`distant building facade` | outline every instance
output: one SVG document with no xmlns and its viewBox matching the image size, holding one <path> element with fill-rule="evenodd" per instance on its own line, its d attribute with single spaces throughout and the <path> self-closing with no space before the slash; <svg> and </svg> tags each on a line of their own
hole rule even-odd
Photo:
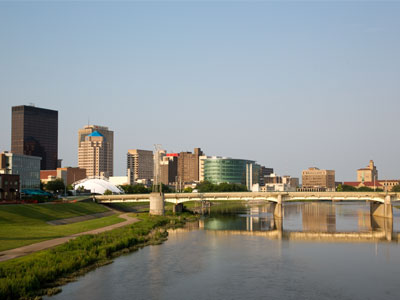
<svg viewBox="0 0 400 300">
<path fill-rule="evenodd" d="M 154 160 L 153 151 L 149 150 L 132 149 L 128 150 L 127 157 L 127 175 L 129 179 L 130 184 L 132 185 L 140 179 L 150 180 L 153 179 L 154 173 Z"/>
<path fill-rule="evenodd" d="M 15 154 L 33 156 L 41 158 L 41 170 L 51 170 L 57 168 L 58 158 L 58 111 L 30 106 L 21 105 L 12 107 L 12 122 L 11 145 L 11 152 Z"/>
<path fill-rule="evenodd" d="M 292 187 L 290 184 L 284 183 L 274 183 L 268 184 L 268 183 L 263 186 L 260 187 L 260 191 L 263 192 L 294 192 L 296 191 L 296 187 Z"/>
<path fill-rule="evenodd" d="M 177 181 L 178 161 L 179 154 L 177 153 L 168 153 L 163 157 L 161 163 L 160 161 L 161 175 L 161 182 L 166 185 L 171 185 L 175 183 Z"/>
<path fill-rule="evenodd" d="M 58 168 L 55 170 L 41 170 L 40 173 L 40 180 L 44 183 L 46 183 L 50 181 L 54 181 L 56 179 L 62 179 L 64 183 L 66 186 L 71 185 L 75 182 L 86 178 L 86 170 L 78 167 L 66 167 L 64 168 Z"/>
<path fill-rule="evenodd" d="M 284 176 L 282 176 L 282 182 L 283 184 L 287 184 L 291 186 L 292 187 L 296 188 L 299 187 L 300 183 L 299 185 L 299 178 L 293 177 L 286 175 Z"/>
<path fill-rule="evenodd" d="M 394 187 L 400 184 L 400 180 L 374 180 L 376 181 L 362 182 L 344 182 L 343 185 L 345 185 L 352 186 L 356 188 L 367 187 L 375 190 L 377 189 L 381 189 L 381 190 L 390 192 L 393 188 Z"/>
<path fill-rule="evenodd" d="M 302 188 L 306 191 L 315 189 L 315 191 L 325 190 L 328 191 L 335 191 L 335 170 L 321 170 L 315 167 L 312 167 L 307 170 L 302 170 Z"/>
<path fill-rule="evenodd" d="M 265 177 L 267 177 L 274 173 L 274 172 L 273 168 L 268 168 L 264 166 L 261 166 L 260 171 L 260 176 L 259 183 L 260 181 L 260 186 L 264 186 L 265 184 Z"/>
<path fill-rule="evenodd" d="M 111 176 L 113 177 L 109 177 L 108 179 L 110 183 L 116 186 L 120 186 L 127 185 L 129 184 L 128 177 L 129 176 Z"/>
<path fill-rule="evenodd" d="M 78 167 L 86 170 L 86 177 L 109 177 L 113 175 L 113 141 L 114 133 L 108 129 L 108 127 L 93 125 L 88 125 L 78 131 Z"/>
<path fill-rule="evenodd" d="M 357 170 L 357 181 L 360 182 L 371 182 L 375 180 L 376 182 L 378 179 L 378 172 L 373 160 L 370 160 L 369 164 L 366 168 L 362 168 Z"/>
<path fill-rule="evenodd" d="M 192 182 L 199 182 L 199 157 L 204 155 L 200 148 L 194 148 L 194 153 L 188 152 L 180 152 L 178 158 L 178 168 L 177 173 L 178 181 L 185 183 Z"/>
<path fill-rule="evenodd" d="M 20 190 L 25 189 L 40 189 L 40 175 L 41 159 L 40 157 L 24 155 L 16 154 L 8 152 L 4 152 L 0 154 L 0 173 L 5 174 L 11 174 L 20 176 Z"/>
<path fill-rule="evenodd" d="M 204 177 L 204 162 L 207 158 L 211 158 L 211 156 L 210 156 L 203 155 L 199 156 L 199 181 L 201 182 L 205 180 Z"/>
<path fill-rule="evenodd" d="M 7 174 L 0 174 L 0 201 L 12 201 L 19 200 L 20 190 L 20 177 L 19 175 Z"/>
<path fill-rule="evenodd" d="M 362 168 L 357 170 L 357 181 L 353 182 L 343 182 L 344 185 L 352 186 L 356 188 L 367 187 L 375 190 L 379 189 L 390 192 L 396 186 L 400 184 L 400 180 L 397 179 L 381 180 L 378 179 L 378 171 L 375 165 L 373 160 L 370 160 L 368 167 Z"/>
<path fill-rule="evenodd" d="M 282 177 L 280 176 L 278 176 L 274 173 L 272 173 L 266 176 L 264 176 L 264 181 L 265 185 L 270 184 L 278 184 L 282 183 Z"/>
<path fill-rule="evenodd" d="M 247 186 L 250 191 L 253 185 L 259 183 L 259 178 L 260 166 L 253 161 L 240 159 L 213 157 L 205 159 L 204 164 L 204 179 L 212 183 L 216 184 L 225 183 L 223 182 L 229 183 L 242 184 Z"/>
<path fill-rule="evenodd" d="M 264 176 L 264 177 L 265 184 L 264 185 L 260 187 L 260 191 L 265 192 L 275 192 L 279 191 L 286 192 L 291 192 L 296 191 L 297 188 L 299 184 L 299 179 L 287 175 L 283 176 L 278 176 L 274 173 Z"/>
</svg>

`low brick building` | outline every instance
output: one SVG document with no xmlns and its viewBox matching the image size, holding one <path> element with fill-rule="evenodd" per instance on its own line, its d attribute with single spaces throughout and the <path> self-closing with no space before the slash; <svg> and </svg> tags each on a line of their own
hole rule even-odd
<svg viewBox="0 0 400 300">
<path fill-rule="evenodd" d="M 86 178 L 86 170 L 78 167 L 66 167 L 64 168 L 57 168 L 57 170 L 41 170 L 40 173 L 40 179 L 43 183 L 47 183 L 48 181 L 52 181 L 58 178 L 63 179 L 65 185 L 69 185 L 74 183 L 75 182 Z"/>
<path fill-rule="evenodd" d="M 0 200 L 3 201 L 14 201 L 19 199 L 20 189 L 20 177 L 19 175 L 9 174 L 0 174 Z"/>
</svg>

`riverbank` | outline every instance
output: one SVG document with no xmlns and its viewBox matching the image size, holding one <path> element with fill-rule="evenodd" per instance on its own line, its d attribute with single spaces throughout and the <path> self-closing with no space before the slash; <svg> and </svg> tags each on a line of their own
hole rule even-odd
<svg viewBox="0 0 400 300">
<path fill-rule="evenodd" d="M 81 235 L 96 234 L 104 232 L 132 224 L 139 221 L 137 218 L 132 218 L 127 214 L 122 214 L 117 217 L 126 221 L 95 229 L 89 231 L 81 232 L 71 235 L 45 241 L 36 243 L 30 245 L 12 249 L 0 252 L 0 262 L 31 254 L 36 252 L 54 247 L 67 242 Z"/>
<path fill-rule="evenodd" d="M 183 214 L 176 216 L 150 216 L 146 214 L 133 215 L 141 220 L 137 223 L 110 231 L 93 235 L 84 235 L 59 246 L 23 257 L 0 263 L 0 299 L 33 299 L 38 296 L 55 294 L 60 291 L 58 286 L 66 283 L 96 267 L 110 263 L 116 256 L 136 250 L 147 245 L 162 243 L 168 236 L 166 229 L 180 227 L 187 221 L 196 219 L 191 214 Z"/>
<path fill-rule="evenodd" d="M 75 234 L 80 232 L 84 232 L 122 222 L 125 221 L 116 215 L 112 215 L 100 218 L 82 220 L 95 214 L 111 212 L 110 210 L 102 205 L 95 203 L 48 203 L 44 204 L 23 204 L 0 206 L 0 251 L 4 251 L 21 247 L 45 241 Z M 79 217 L 83 219 L 79 222 L 61 225 L 52 225 L 48 223 L 60 220 L 69 220 Z"/>
</svg>

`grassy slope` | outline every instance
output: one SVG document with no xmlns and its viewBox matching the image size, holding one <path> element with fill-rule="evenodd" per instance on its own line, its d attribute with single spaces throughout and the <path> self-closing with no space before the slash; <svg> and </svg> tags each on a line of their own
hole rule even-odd
<svg viewBox="0 0 400 300">
<path fill-rule="evenodd" d="M 108 211 L 103 206 L 93 203 L 60 203 L 58 204 L 46 204 L 40 205 L 36 204 L 28 205 L 18 205 L 0 206 L 0 251 L 2 251 L 42 241 L 102 227 L 117 223 L 123 221 L 123 219 L 113 216 L 85 221 L 73 224 L 53 226 L 45 222 L 52 220 L 68 218 Z"/>
<path fill-rule="evenodd" d="M 148 202 L 126 202 L 122 203 L 115 203 L 109 204 L 109 207 L 119 210 L 129 212 L 129 211 L 134 212 L 148 212 L 149 210 L 150 203 Z M 165 209 L 168 210 L 172 210 L 172 203 L 165 202 Z"/>
<path fill-rule="evenodd" d="M 158 227 L 175 227 L 183 225 L 185 221 L 190 221 L 196 219 L 189 214 L 183 214 L 179 216 L 154 216 L 140 215 L 141 222 L 95 235 L 85 235 L 77 238 L 57 247 L 0 263 L 0 299 L 17 299 L 21 297 L 32 297 L 42 293 L 39 289 L 54 286 L 54 282 L 63 277 L 67 277 L 77 271 L 85 272 L 85 268 L 92 266 L 101 265 L 102 262 L 109 262 L 115 255 L 127 252 L 149 244 L 157 244 L 163 241 L 167 235 L 164 230 L 160 231 L 158 230 L 151 234 L 151 230 Z M 59 281 L 58 284 L 63 283 Z"/>
</svg>

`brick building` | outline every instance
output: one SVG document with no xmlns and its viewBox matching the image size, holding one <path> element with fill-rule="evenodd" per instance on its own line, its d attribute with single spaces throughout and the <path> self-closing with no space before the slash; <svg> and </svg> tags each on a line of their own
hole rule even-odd
<svg viewBox="0 0 400 300">
<path fill-rule="evenodd" d="M 0 200 L 3 201 L 14 201 L 19 199 L 20 189 L 20 179 L 19 181 L 20 176 L 19 175 L 7 174 L 0 174 Z"/>
<path fill-rule="evenodd" d="M 312 167 L 307 170 L 302 170 L 302 189 L 311 189 L 320 190 L 335 191 L 336 187 L 335 186 L 335 170 L 321 170 L 315 167 Z"/>
<path fill-rule="evenodd" d="M 178 168 L 177 172 L 178 182 L 184 182 L 182 183 L 191 182 L 199 182 L 199 157 L 203 155 L 203 153 L 200 148 L 194 148 L 194 153 L 188 152 L 180 152 L 178 158 Z"/>
</svg>

